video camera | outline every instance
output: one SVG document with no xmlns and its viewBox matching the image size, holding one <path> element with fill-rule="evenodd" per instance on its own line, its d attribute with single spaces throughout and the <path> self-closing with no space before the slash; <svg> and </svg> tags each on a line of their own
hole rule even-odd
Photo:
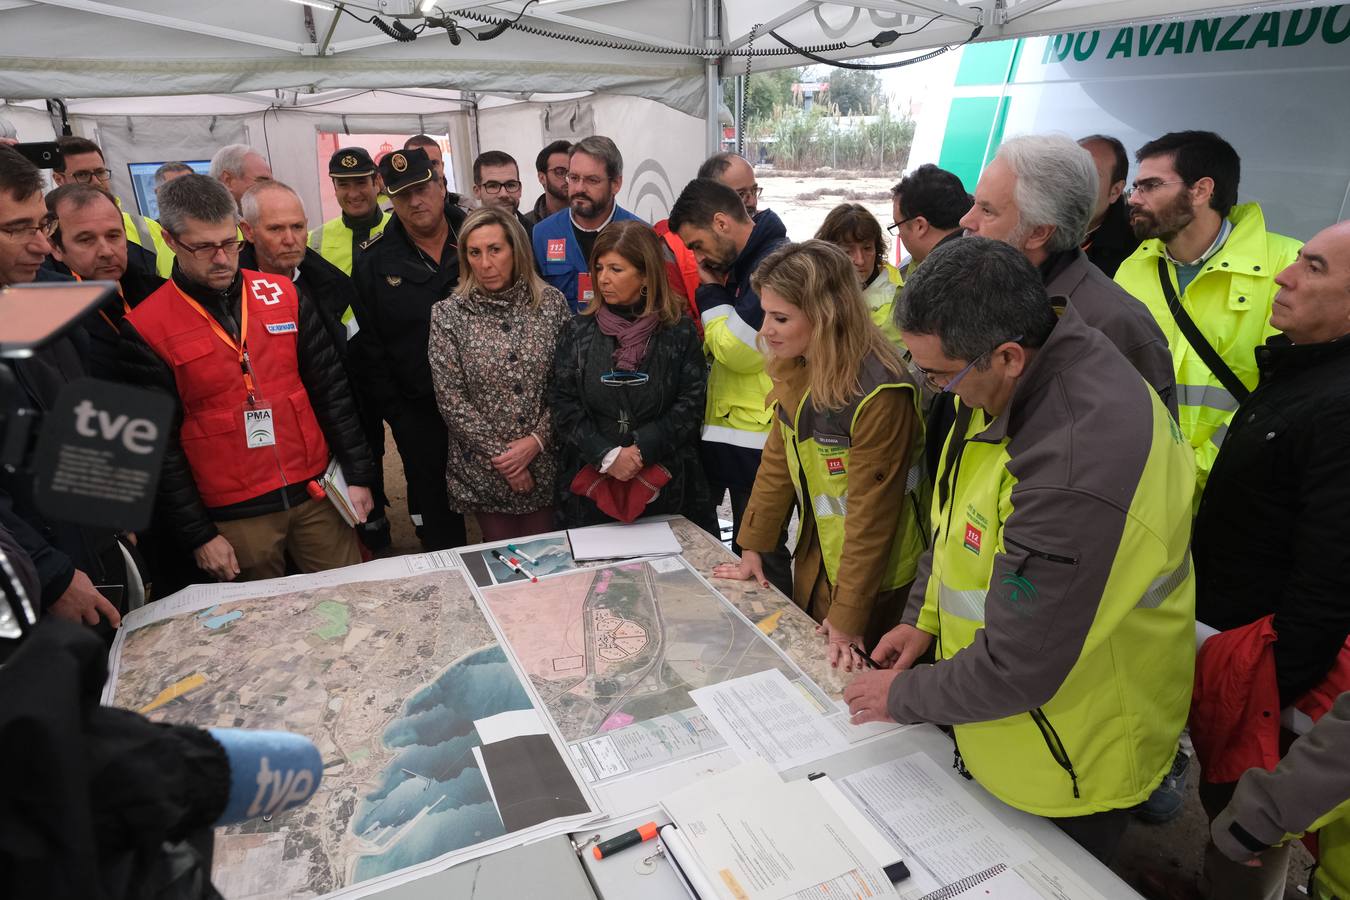
<svg viewBox="0 0 1350 900">
<path fill-rule="evenodd" d="M 80 378 L 65 385 L 50 408 L 33 408 L 21 384 L 23 360 L 37 357 L 111 297 L 117 286 L 114 282 L 89 281 L 77 283 L 41 283 L 0 289 L 0 359 L 19 361 L 13 368 L 0 364 L 0 468 L 9 473 L 19 472 L 34 480 L 34 500 L 40 512 L 52 520 L 130 532 L 145 527 L 150 519 L 173 412 L 173 400 L 164 394 L 91 378 Z M 6 574 L 0 580 L 0 641 L 18 641 L 36 622 L 36 608 L 16 580 Z M 10 567 L 0 552 L 0 573 Z"/>
</svg>

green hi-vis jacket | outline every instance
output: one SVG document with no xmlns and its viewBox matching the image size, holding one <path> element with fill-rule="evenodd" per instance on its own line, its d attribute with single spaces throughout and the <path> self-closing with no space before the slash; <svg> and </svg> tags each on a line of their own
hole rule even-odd
<svg viewBox="0 0 1350 900">
<path fill-rule="evenodd" d="M 839 569 L 845 555 L 851 451 L 854 425 L 865 406 L 883 390 L 908 391 L 918 420 L 922 420 L 915 386 L 910 379 L 890 373 L 874 355 L 865 359 L 859 378 L 861 393 L 840 410 L 818 410 L 807 391 L 793 410 L 776 405 L 789 473 L 801 508 L 809 508 L 816 522 L 824 567 L 831 585 L 839 585 Z M 909 456 L 912 465 L 905 474 L 905 500 L 898 511 L 894 534 L 879 590 L 890 590 L 913 581 L 919 557 L 924 549 L 925 524 L 921 524 L 917 493 L 922 483 L 922 431 L 916 428 Z"/>
<path fill-rule="evenodd" d="M 125 232 L 129 241 L 140 246 L 154 255 L 156 260 L 156 274 L 167 279 L 172 272 L 175 255 L 168 247 L 162 236 L 162 227 L 153 219 L 121 210 Z"/>
<path fill-rule="evenodd" d="M 887 705 L 893 719 L 954 724 L 957 746 L 970 773 L 990 792 L 1012 806 L 1042 816 L 1067 817 L 1132 806 L 1147 798 L 1169 769 L 1188 713 L 1194 664 L 1194 580 L 1188 550 L 1195 466 L 1185 439 L 1156 394 L 1107 339 L 1069 307 L 1023 373 L 1005 410 L 992 420 L 963 405 L 944 449 L 933 502 L 933 547 L 924 555 L 904 620 L 936 636 L 938 662 L 903 673 L 892 684 Z"/>
<path fill-rule="evenodd" d="M 308 234 L 308 246 L 316 251 L 326 260 L 350 276 L 352 271 L 354 256 L 354 245 L 355 232 L 345 223 L 340 215 L 325 222 Z M 390 220 L 392 213 L 383 210 L 380 221 L 370 229 L 368 237 L 373 237 L 381 233 Z"/>
<path fill-rule="evenodd" d="M 1268 325 L 1277 288 L 1273 278 L 1296 258 L 1302 242 L 1267 231 L 1260 206 L 1251 203 L 1235 206 L 1227 217 L 1234 227 L 1222 247 L 1205 264 L 1179 299 L 1201 333 L 1249 390 L 1256 386 L 1259 376 L 1253 351 L 1277 331 Z M 1169 310 L 1159 277 L 1158 260 L 1166 253 L 1161 240 L 1146 240 L 1119 267 L 1114 281 L 1146 305 L 1166 336 L 1175 368 L 1180 425 L 1196 455 L 1198 486 L 1202 489 L 1239 403 L 1213 374 L 1181 332 Z M 1177 287 L 1175 266 L 1166 263 L 1173 290 Z"/>
</svg>

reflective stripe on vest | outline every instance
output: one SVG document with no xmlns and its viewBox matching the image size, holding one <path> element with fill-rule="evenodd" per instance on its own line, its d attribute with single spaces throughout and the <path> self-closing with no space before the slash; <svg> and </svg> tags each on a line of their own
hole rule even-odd
<svg viewBox="0 0 1350 900">
<path fill-rule="evenodd" d="M 841 410 L 818 410 L 811 402 L 808 390 L 791 415 L 779 404 L 777 411 L 789 472 L 799 501 L 814 512 L 826 575 L 831 583 L 836 585 L 844 547 L 845 524 L 848 508 L 848 478 L 854 425 L 866 404 L 883 390 L 907 390 L 918 414 L 917 392 L 911 382 L 898 380 L 874 357 L 867 358 L 860 374 L 861 394 Z M 902 586 L 913 579 L 924 544 L 926 525 L 919 522 L 920 505 L 911 496 L 922 480 L 922 435 L 918 432 L 910 448 L 910 459 L 917 461 L 906 474 L 905 490 L 907 496 L 897 516 L 896 529 L 881 590 Z"/>
</svg>

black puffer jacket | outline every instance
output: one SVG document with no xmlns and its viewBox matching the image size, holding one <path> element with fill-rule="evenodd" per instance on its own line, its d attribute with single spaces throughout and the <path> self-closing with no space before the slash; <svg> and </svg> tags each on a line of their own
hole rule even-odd
<svg viewBox="0 0 1350 900">
<path fill-rule="evenodd" d="M 559 457 L 557 500 L 565 527 L 613 522 L 590 500 L 571 493 L 572 479 L 587 463 L 598 467 L 612 448 L 638 443 L 645 463 L 664 465 L 673 478 L 647 508 L 645 515 L 681 514 L 712 531 L 714 503 L 699 458 L 700 431 L 705 403 L 706 369 L 701 340 L 692 322 L 686 318 L 653 334 L 647 357 L 641 366 L 650 380 L 642 386 L 609 386 L 601 383 L 600 376 L 612 370 L 616 339 L 602 333 L 594 316 L 576 316 L 564 327 L 556 355 L 550 400 Z"/>
<path fill-rule="evenodd" d="M 370 487 L 375 476 L 374 461 L 364 436 L 342 361 L 313 303 L 300 295 L 297 350 L 299 374 L 331 453 L 337 458 L 350 484 Z M 181 411 L 175 413 L 159 484 L 158 513 L 170 524 L 183 546 L 192 551 L 217 535 L 213 520 L 247 519 L 300 504 L 307 498 L 304 484 L 297 484 L 226 507 L 207 509 L 201 500 L 187 459 L 180 445 Z M 121 371 L 123 381 L 161 390 L 178 397 L 173 370 L 153 351 L 129 321 L 122 320 Z M 241 290 L 239 277 L 222 293 L 188 280 L 175 264 L 172 277 L 175 284 L 199 302 L 233 337 L 239 334 L 238 313 Z"/>
</svg>

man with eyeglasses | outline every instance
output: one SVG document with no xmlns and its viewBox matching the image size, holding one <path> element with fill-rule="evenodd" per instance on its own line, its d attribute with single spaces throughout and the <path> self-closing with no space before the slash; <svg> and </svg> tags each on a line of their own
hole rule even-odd
<svg viewBox="0 0 1350 900">
<path fill-rule="evenodd" d="M 379 207 L 378 198 L 380 188 L 376 165 L 364 147 L 346 147 L 338 150 L 329 158 L 328 171 L 341 212 L 339 216 L 325 222 L 308 234 L 308 246 L 316 251 L 326 260 L 348 275 L 352 272 L 354 258 L 362 244 L 382 232 L 392 215 Z M 344 322 L 353 321 L 344 314 Z"/>
<path fill-rule="evenodd" d="M 899 326 L 921 377 L 960 398 L 961 410 L 937 476 L 931 545 L 922 558 L 902 623 L 882 638 L 871 655 L 884 669 L 861 673 L 843 692 L 853 720 L 954 725 L 957 767 L 1012 807 L 1049 818 L 1091 853 L 1109 864 L 1135 805 L 1146 798 L 1169 770 L 1189 706 L 1193 663 L 1195 582 L 1188 553 L 1193 464 L 1183 436 L 1156 394 L 1106 338 L 1069 307 L 1058 316 L 1038 272 L 1022 253 L 1002 241 L 971 236 L 936 249 L 909 280 L 899 302 Z M 914 665 L 936 643 L 934 664 Z"/>
<path fill-rule="evenodd" d="M 220 581 L 272 578 L 285 573 L 287 553 L 302 572 L 315 572 L 360 562 L 355 532 L 315 487 L 329 466 L 331 452 L 345 473 L 358 522 L 371 513 L 374 466 L 338 353 L 314 303 L 298 294 L 289 278 L 240 268 L 237 201 L 217 179 L 192 173 L 165 185 L 158 194 L 165 237 L 178 256 L 171 280 L 124 317 L 121 327 L 123 379 L 169 393 L 179 403 L 161 472 L 158 507 L 201 570 Z M 301 222 L 295 241 L 305 233 Z"/>
<path fill-rule="evenodd" d="M 1278 274 L 1295 260 L 1301 242 L 1269 231 L 1258 203 L 1237 204 L 1241 162 L 1234 148 L 1215 133 L 1198 131 L 1172 132 L 1144 145 L 1135 155 L 1140 167 L 1128 198 L 1131 226 L 1143 243 L 1117 270 L 1115 281 L 1146 304 L 1168 340 L 1176 377 L 1180 425 L 1196 455 L 1198 501 L 1236 408 L 1257 384 L 1259 374 L 1253 350 L 1276 332 L 1269 323 Z"/>
<path fill-rule="evenodd" d="M 41 585 L 40 598 L 43 613 L 78 623 L 120 625 L 120 611 L 95 585 L 126 585 L 126 563 L 114 532 L 69 525 L 48 519 L 37 510 L 33 497 L 33 479 L 22 471 L 11 472 L 0 466 L 0 523 L 12 533 L 35 564 Z M 0 143 L 0 288 L 40 281 L 64 281 L 68 278 L 41 267 L 51 248 L 49 239 L 57 224 L 49 217 L 42 195 L 43 182 L 38 169 L 11 147 Z M 83 332 L 68 332 L 34 353 L 30 359 L 0 361 L 0 365 L 10 369 L 30 408 L 49 411 L 63 385 L 85 374 L 82 361 L 88 350 Z"/>
<path fill-rule="evenodd" d="M 699 168 L 696 177 L 714 179 L 731 188 L 741 200 L 752 220 L 756 220 L 759 213 L 758 203 L 763 193 L 763 188 L 758 185 L 753 166 L 741 156 L 730 152 L 720 152 L 709 157 Z"/>
<path fill-rule="evenodd" d="M 565 140 L 556 140 L 545 146 L 537 155 L 535 163 L 537 179 L 543 191 L 525 217 L 531 228 L 544 219 L 568 207 L 568 184 L 567 180 L 571 143 Z"/>
<path fill-rule="evenodd" d="M 636 215 L 617 205 L 616 196 L 623 183 L 623 160 L 618 148 L 610 138 L 594 134 L 574 144 L 569 153 L 568 189 L 569 207 L 539 222 L 533 230 L 532 241 L 536 264 L 545 280 L 561 291 L 574 313 L 585 306 L 595 296 L 588 262 L 597 234 L 612 221 L 639 220 Z"/>
<path fill-rule="evenodd" d="M 60 150 L 52 170 L 53 179 L 58 186 L 69 184 L 88 184 L 110 192 L 112 171 L 107 167 L 101 148 L 94 142 L 82 137 L 66 135 L 58 138 L 57 145 Z M 141 247 L 156 257 L 156 272 L 162 277 L 168 277 L 173 265 L 173 253 L 164 240 L 159 223 L 152 219 L 126 211 L 120 199 L 114 197 L 122 216 L 128 241 Z"/>
<path fill-rule="evenodd" d="M 958 176 L 931 163 L 921 165 L 891 188 L 893 221 L 886 230 L 899 240 L 909 255 L 909 262 L 904 268 L 904 275 L 911 274 L 935 248 L 964 235 L 960 220 L 972 206 L 973 200 Z"/>
<path fill-rule="evenodd" d="M 519 210 L 522 191 L 518 165 L 513 157 L 502 151 L 489 150 L 480 154 L 473 163 L 473 193 L 480 206 L 497 205 L 511 212 L 526 230 L 527 236 L 533 233 L 533 225 Z"/>
</svg>

